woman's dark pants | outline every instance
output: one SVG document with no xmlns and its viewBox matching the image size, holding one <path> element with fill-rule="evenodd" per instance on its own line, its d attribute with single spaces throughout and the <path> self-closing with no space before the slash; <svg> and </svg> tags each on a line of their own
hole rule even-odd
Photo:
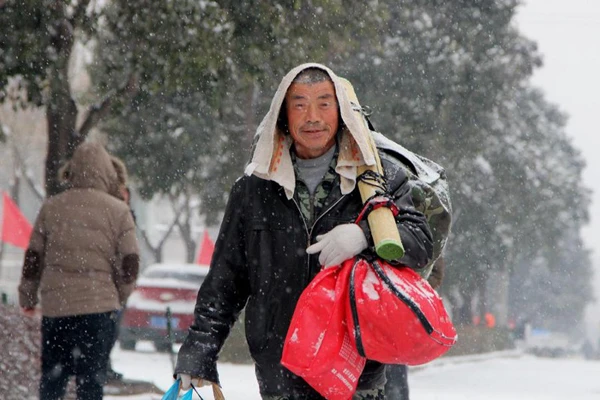
<svg viewBox="0 0 600 400">
<path fill-rule="evenodd" d="M 70 375 L 76 375 L 77 400 L 100 400 L 103 396 L 103 387 L 106 376 L 106 368 L 115 327 L 114 321 L 110 318 L 114 311 L 104 313 L 90 314 L 51 318 L 43 316 L 41 329 L 42 337 L 41 379 L 39 391 L 40 399 L 49 400 L 58 400 L 64 397 Z"/>
</svg>

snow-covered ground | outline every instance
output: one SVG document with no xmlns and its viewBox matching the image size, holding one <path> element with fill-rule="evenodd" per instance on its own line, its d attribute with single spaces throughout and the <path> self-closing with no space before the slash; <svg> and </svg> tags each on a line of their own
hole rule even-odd
<svg viewBox="0 0 600 400">
<path fill-rule="evenodd" d="M 425 366 L 411 369 L 409 379 L 412 400 L 600 400 L 600 361 L 588 361 L 581 359 L 561 359 L 539 358 L 514 352 L 439 359 Z M 171 360 L 167 354 L 155 352 L 151 344 L 139 343 L 136 351 L 125 351 L 115 348 L 112 355 L 114 369 L 125 374 L 125 378 L 149 380 L 165 391 L 172 383 L 171 373 L 172 369 Z M 218 366 L 226 400 L 260 400 L 253 367 L 228 364 L 222 364 Z M 127 396 L 126 400 L 161 399 L 156 395 Z M 213 399 L 211 391 L 204 387 L 200 392 L 205 400 Z M 121 400 L 125 398 L 107 395 L 106 400 Z"/>
</svg>

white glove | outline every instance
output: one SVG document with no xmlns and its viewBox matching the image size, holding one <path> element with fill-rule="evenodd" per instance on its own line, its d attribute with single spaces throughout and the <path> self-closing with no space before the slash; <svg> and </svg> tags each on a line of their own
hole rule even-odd
<svg viewBox="0 0 600 400">
<path fill-rule="evenodd" d="M 191 384 L 192 384 L 196 387 L 201 387 L 205 385 L 204 381 L 201 379 L 196 378 L 192 378 L 191 375 L 187 374 L 179 374 L 178 373 L 177 378 L 181 380 L 181 383 L 180 390 L 187 391 L 191 388 Z"/>
<path fill-rule="evenodd" d="M 325 234 L 316 237 L 317 242 L 306 249 L 307 254 L 314 254 L 320 252 L 319 259 L 320 264 L 327 267 L 341 264 L 344 261 L 351 258 L 366 248 L 368 244 L 362 229 L 356 224 L 352 223 L 348 223 L 337 226 Z"/>
</svg>

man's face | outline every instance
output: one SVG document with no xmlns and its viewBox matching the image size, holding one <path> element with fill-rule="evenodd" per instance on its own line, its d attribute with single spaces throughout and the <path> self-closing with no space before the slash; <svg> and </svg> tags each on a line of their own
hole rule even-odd
<svg viewBox="0 0 600 400">
<path fill-rule="evenodd" d="M 286 103 L 289 131 L 294 141 L 297 157 L 304 159 L 309 159 L 319 157 L 328 151 L 335 143 L 335 138 L 338 128 L 339 114 L 337 100 L 333 83 L 329 80 L 312 84 L 292 83 L 286 94 Z"/>
</svg>

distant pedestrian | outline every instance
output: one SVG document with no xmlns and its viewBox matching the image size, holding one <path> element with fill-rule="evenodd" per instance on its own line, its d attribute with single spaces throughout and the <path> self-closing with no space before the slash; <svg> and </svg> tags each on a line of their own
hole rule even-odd
<svg viewBox="0 0 600 400">
<path fill-rule="evenodd" d="M 119 158 L 115 156 L 111 156 L 111 162 L 116 174 L 117 182 L 116 190 L 111 191 L 115 197 L 125 202 L 130 208 L 132 217 L 135 223 L 135 214 L 130 205 L 131 192 L 128 186 L 128 174 L 127 169 L 123 161 Z M 113 313 L 111 319 L 115 325 L 112 344 L 109 344 L 109 354 L 106 373 L 107 381 L 120 381 L 124 376 L 120 373 L 113 370 L 110 355 L 118 339 L 119 333 L 119 329 L 121 322 L 125 304 L 122 304 L 120 309 Z M 71 161 L 67 161 L 59 171 L 59 180 L 63 189 L 65 190 L 72 187 L 71 182 Z"/>
<path fill-rule="evenodd" d="M 128 205 L 116 198 L 118 191 L 117 174 L 112 164 L 110 156 L 100 144 L 84 143 L 76 149 L 68 169 L 68 184 L 65 191 L 48 199 L 44 202 L 38 215 L 25 256 L 19 291 L 19 301 L 23 314 L 32 316 L 40 293 L 42 320 L 41 332 L 42 336 L 40 399 L 48 400 L 63 399 L 70 375 L 76 375 L 77 399 L 95 400 L 102 399 L 108 358 L 114 330 L 114 316 L 131 292 L 139 270 L 139 253 L 134 224 Z"/>
<path fill-rule="evenodd" d="M 496 324 L 496 320 L 494 314 L 490 312 L 486 312 L 484 316 L 486 324 L 486 327 L 491 328 L 495 328 Z"/>
<path fill-rule="evenodd" d="M 583 344 L 581 349 L 582 353 L 586 360 L 591 360 L 595 358 L 595 350 L 590 340 L 586 339 Z"/>
</svg>

